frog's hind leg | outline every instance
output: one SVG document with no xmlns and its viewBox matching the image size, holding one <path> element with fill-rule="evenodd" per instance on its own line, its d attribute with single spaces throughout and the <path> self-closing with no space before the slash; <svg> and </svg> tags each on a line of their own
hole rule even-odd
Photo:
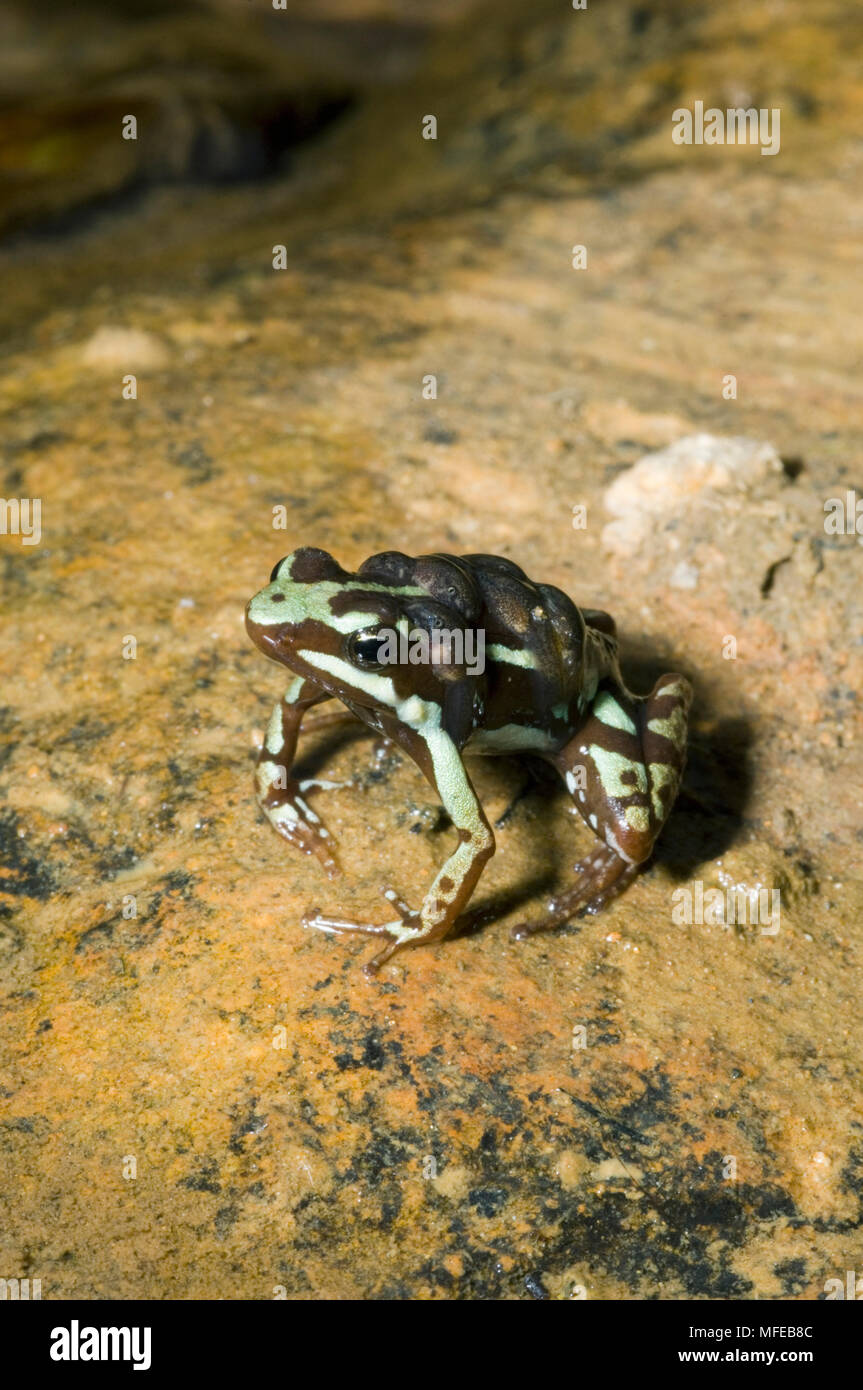
<svg viewBox="0 0 863 1390">
<path fill-rule="evenodd" d="M 661 677 L 648 698 L 632 696 L 612 680 L 601 682 L 581 731 L 551 760 L 562 774 L 579 812 L 601 843 L 575 867 L 580 876 L 575 886 L 552 901 L 544 919 L 517 925 L 512 934 L 517 939 L 563 924 L 579 911 L 597 912 L 627 887 L 650 854 L 676 797 L 685 761 L 687 713 L 692 691 L 687 679 L 673 673 Z"/>
</svg>

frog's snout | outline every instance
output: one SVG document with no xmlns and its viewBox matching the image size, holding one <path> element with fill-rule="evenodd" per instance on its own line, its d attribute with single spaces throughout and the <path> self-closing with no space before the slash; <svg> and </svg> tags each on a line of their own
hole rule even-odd
<svg viewBox="0 0 863 1390">
<path fill-rule="evenodd" d="M 246 630 L 253 643 L 266 655 L 278 659 L 279 651 L 284 648 L 286 635 L 291 628 L 287 622 L 279 622 L 273 609 L 271 592 L 276 586 L 269 586 L 252 598 L 246 606 L 245 615 Z"/>
</svg>

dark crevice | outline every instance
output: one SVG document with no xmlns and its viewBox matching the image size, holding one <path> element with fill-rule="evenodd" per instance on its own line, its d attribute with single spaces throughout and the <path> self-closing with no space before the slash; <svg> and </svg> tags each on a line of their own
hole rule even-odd
<svg viewBox="0 0 863 1390">
<path fill-rule="evenodd" d="M 88 229 L 92 222 L 104 214 L 134 212 L 153 188 L 172 185 L 196 188 L 259 183 L 288 173 L 293 152 L 318 136 L 356 106 L 358 94 L 342 90 L 300 100 L 288 98 L 265 113 L 246 112 L 235 116 L 224 110 L 193 113 L 196 124 L 190 138 L 184 133 L 185 152 L 178 157 L 176 147 L 166 152 L 172 141 L 167 123 L 159 141 L 166 153 L 137 169 L 119 186 L 56 212 L 44 212 L 31 220 L 25 216 L 8 223 L 2 241 L 5 250 L 27 241 L 51 240 Z"/>
<path fill-rule="evenodd" d="M 792 557 L 788 555 L 781 558 L 770 565 L 767 570 L 761 584 L 760 591 L 762 598 L 768 597 L 772 590 L 776 574 L 779 568 L 790 561 Z"/>
</svg>

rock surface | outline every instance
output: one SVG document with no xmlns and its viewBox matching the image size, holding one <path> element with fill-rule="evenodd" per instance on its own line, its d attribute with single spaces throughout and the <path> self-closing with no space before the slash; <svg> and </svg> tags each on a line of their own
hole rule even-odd
<svg viewBox="0 0 863 1390">
<path fill-rule="evenodd" d="M 419 75 L 363 98 L 277 177 L 244 186 L 156 188 L 133 206 L 109 204 L 51 236 L 18 237 L 3 254 L 3 497 L 42 499 L 40 544 L 0 534 L 3 581 L 0 857 L 1 1270 L 43 1279 L 43 1297 L 550 1298 L 819 1298 L 827 1280 L 859 1266 L 863 1152 L 861 1061 L 863 550 L 858 535 L 825 532 L 825 501 L 863 487 L 858 436 L 863 394 L 859 12 L 849 4 L 593 6 L 578 14 L 541 0 L 448 24 Z M 453 839 L 417 772 L 394 754 L 378 762 L 366 740 L 330 732 L 308 737 L 303 762 L 345 786 L 313 795 L 340 847 L 346 875 L 334 885 L 275 838 L 253 805 L 252 756 L 283 679 L 245 640 L 243 606 L 295 544 L 320 544 L 351 568 L 377 549 L 497 551 L 619 620 L 626 677 L 641 692 L 664 670 L 682 669 L 696 684 L 687 782 L 648 871 L 603 915 L 520 944 L 507 931 L 564 882 L 590 840 L 556 790 L 524 787 L 517 762 L 478 762 L 475 781 L 493 822 L 516 800 L 474 901 L 489 919 L 444 945 L 401 955 L 369 986 L 359 969 L 370 947 L 301 931 L 307 906 L 376 917 L 388 881 L 415 902 Z M 681 508 L 675 496 L 623 553 L 603 546 L 604 500 L 648 450 L 697 435 L 769 441 L 781 460 L 743 492 L 700 490 Z M 783 106 L 782 153 L 674 146 L 670 112 L 693 101 Z M 681 920 L 680 903 L 732 889 L 781 891 L 780 926 Z M 419 137 L 427 113 L 438 113 L 438 141 Z M 587 269 L 571 269 L 573 245 L 587 247 Z"/>
<path fill-rule="evenodd" d="M 737 437 L 716 437 L 704 433 L 686 436 L 665 449 L 646 455 L 614 480 L 603 495 L 604 506 L 615 518 L 602 531 L 603 544 L 625 556 L 644 551 L 651 567 L 667 543 L 657 531 L 675 531 L 683 524 L 701 540 L 705 539 L 705 531 L 716 530 L 716 518 L 730 506 L 751 513 L 757 497 L 763 496 L 770 481 L 783 474 L 783 462 L 770 444 Z M 709 515 L 696 517 L 691 513 L 704 507 Z"/>
</svg>

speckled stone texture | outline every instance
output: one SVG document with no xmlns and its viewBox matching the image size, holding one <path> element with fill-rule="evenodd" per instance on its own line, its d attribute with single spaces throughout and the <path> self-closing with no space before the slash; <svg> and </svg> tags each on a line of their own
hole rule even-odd
<svg viewBox="0 0 863 1390">
<path fill-rule="evenodd" d="M 42 499 L 40 544 L 2 534 L 0 902 L 0 1276 L 41 1278 L 43 1298 L 819 1298 L 827 1280 L 861 1268 L 861 1058 L 863 549 L 857 535 L 825 532 L 824 501 L 863 486 L 859 455 L 863 378 L 860 14 L 853 4 L 600 5 L 576 13 L 545 1 L 448 21 L 417 73 L 369 92 L 265 182 L 157 186 L 130 204 L 107 202 L 48 235 L 19 232 L 1 255 L 3 497 Z M 399 956 L 370 985 L 360 968 L 373 946 L 302 931 L 308 906 L 384 921 L 388 882 L 416 904 L 454 841 L 431 790 L 408 761 L 347 729 L 309 735 L 301 764 L 344 784 L 313 799 L 339 844 L 345 875 L 334 883 L 275 837 L 253 803 L 253 756 L 285 677 L 246 641 L 242 609 L 279 557 L 300 544 L 322 545 L 351 569 L 376 550 L 498 552 L 619 620 L 625 676 L 642 693 L 663 670 L 683 670 L 696 684 L 687 780 L 649 870 L 605 913 L 522 943 L 508 929 L 539 910 L 591 842 L 561 790 L 506 758 L 473 763 L 477 788 L 493 822 L 514 802 L 459 938 Z M 771 445 L 781 463 L 734 486 L 672 488 L 654 523 L 615 547 L 605 491 L 642 457 L 698 433 Z M 693 103 L 782 107 L 782 151 L 674 146 L 670 112 Z M 675 920 L 680 889 L 780 889 L 780 929 Z M 438 141 L 419 138 L 426 113 L 438 114 Z M 571 269 L 573 245 L 587 246 L 587 269 Z"/>
</svg>

